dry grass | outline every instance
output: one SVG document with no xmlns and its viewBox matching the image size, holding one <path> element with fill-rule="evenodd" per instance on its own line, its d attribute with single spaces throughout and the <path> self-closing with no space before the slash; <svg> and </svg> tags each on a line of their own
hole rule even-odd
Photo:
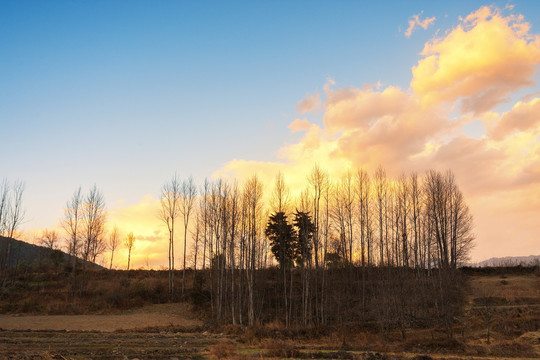
<svg viewBox="0 0 540 360">
<path fill-rule="evenodd" d="M 505 357 L 519 357 L 540 358 L 540 277 L 533 273 L 517 274 L 469 275 L 467 312 L 456 321 L 453 339 L 448 339 L 444 329 L 423 328 L 419 325 L 407 329 L 405 340 L 398 329 L 391 329 L 382 335 L 378 328 L 363 324 L 351 324 L 331 327 L 285 328 L 283 323 L 278 320 L 254 327 L 246 327 L 228 325 L 216 330 L 226 336 L 216 335 L 216 341 L 204 348 L 206 356 L 217 359 L 287 358 L 337 358 L 350 359 L 377 358 L 377 354 L 411 354 L 396 359 L 410 359 L 416 354 L 430 354 L 434 358 Z M 167 301 L 167 274 L 153 271 L 113 272 L 104 271 L 90 274 L 90 281 L 84 296 L 68 297 L 70 274 L 52 273 L 22 275 L 13 281 L 5 293 L 0 296 L 0 312 L 35 314 L 144 314 L 150 318 L 160 313 L 174 316 L 183 313 L 192 315 L 191 319 L 199 319 L 204 312 L 196 312 L 185 304 L 155 304 Z M 490 311 L 491 340 L 488 345 L 486 337 L 487 320 L 482 311 Z M 151 333 L 148 329 L 139 332 L 142 337 Z M 170 330 L 163 328 L 153 333 Z"/>
<path fill-rule="evenodd" d="M 215 359 L 229 359 L 235 357 L 237 349 L 237 345 L 229 340 L 225 340 L 209 347 L 208 351 L 211 357 Z"/>
<path fill-rule="evenodd" d="M 540 303 L 540 277 L 534 274 L 525 274 L 521 275 L 508 275 L 510 276 L 500 275 L 476 276 L 471 278 L 470 286 L 471 290 L 470 295 L 471 299 L 483 297 L 489 294 L 490 296 L 504 299 L 509 304 L 513 304 L 527 302 Z"/>
<path fill-rule="evenodd" d="M 167 273 L 163 271 L 112 271 L 106 270 L 88 271 L 86 278 L 86 285 L 81 295 L 79 286 L 74 293 L 72 286 L 73 282 L 72 273 L 63 269 L 41 272 L 14 273 L 7 284 L 0 294 L 0 314 L 47 314 L 52 315 L 77 314 L 108 314 L 152 304 L 165 303 L 170 301 L 167 289 Z M 80 272 L 77 276 L 77 284 L 80 284 Z M 181 283 L 177 282 L 177 287 L 181 287 Z"/>
</svg>

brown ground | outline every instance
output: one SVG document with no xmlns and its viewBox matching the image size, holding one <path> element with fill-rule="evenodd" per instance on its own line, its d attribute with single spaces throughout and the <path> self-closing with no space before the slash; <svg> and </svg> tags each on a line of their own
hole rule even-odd
<svg viewBox="0 0 540 360">
<path fill-rule="evenodd" d="M 68 359 L 162 359 L 201 359 L 207 356 L 207 349 L 216 343 L 216 335 L 201 333 L 181 333 L 172 331 L 150 332 L 138 332 L 134 331 L 106 333 L 91 331 L 59 331 L 0 331 L 0 359 L 43 360 L 57 359 L 61 360 Z"/>
<path fill-rule="evenodd" d="M 186 304 L 165 304 L 153 305 L 115 315 L 26 315 L 22 316 L 10 315 L 0 315 L 0 329 L 9 330 L 58 330 L 81 331 L 98 331 L 111 332 L 117 330 L 141 329 L 141 328 L 170 326 L 190 329 L 202 326 L 202 321 L 196 319 Z"/>
<path fill-rule="evenodd" d="M 175 303 L 171 304 L 149 305 L 133 310 L 110 310 L 106 314 L 82 315 L 0 315 L 0 359 L 42 360 L 59 359 L 205 359 L 240 359 L 245 360 L 275 358 L 333 358 L 367 360 L 382 359 L 415 360 L 417 355 L 428 355 L 433 359 L 540 359 L 540 333 L 536 324 L 540 316 L 540 277 L 532 274 L 521 275 L 488 275 L 471 277 L 471 284 L 468 296 L 468 316 L 463 339 L 456 335 L 463 347 L 451 349 L 429 342 L 430 330 L 418 330 L 408 332 L 407 344 L 415 343 L 418 336 L 418 345 L 413 347 L 401 344 L 402 340 L 381 341 L 376 334 L 349 334 L 346 346 L 342 346 L 343 338 L 335 334 L 326 337 L 300 340 L 294 337 L 281 339 L 270 331 L 266 336 L 260 337 L 250 334 L 249 330 L 232 335 L 212 334 L 204 331 L 202 322 L 187 304 Z M 491 343 L 486 343 L 486 320 L 482 320 L 482 311 L 490 311 L 492 324 Z M 484 297 L 493 297 L 501 299 L 484 309 L 477 300 Z"/>
</svg>

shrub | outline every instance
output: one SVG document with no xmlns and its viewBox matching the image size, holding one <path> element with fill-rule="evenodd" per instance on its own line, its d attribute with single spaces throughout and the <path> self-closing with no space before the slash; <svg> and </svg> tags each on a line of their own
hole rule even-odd
<svg viewBox="0 0 540 360">
<path fill-rule="evenodd" d="M 234 355 L 236 351 L 236 345 L 231 342 L 227 341 L 225 342 L 221 342 L 212 346 L 209 348 L 209 352 L 211 356 L 217 359 L 225 359 L 230 357 Z"/>
<path fill-rule="evenodd" d="M 261 346 L 267 350 L 265 354 L 269 357 L 288 358 L 295 358 L 300 357 L 300 353 L 290 342 L 272 339 L 268 339 L 263 342 Z"/>
</svg>

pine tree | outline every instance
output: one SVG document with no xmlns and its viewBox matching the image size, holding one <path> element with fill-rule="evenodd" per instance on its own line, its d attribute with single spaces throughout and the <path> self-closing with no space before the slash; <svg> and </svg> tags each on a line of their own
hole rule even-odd
<svg viewBox="0 0 540 360">
<path fill-rule="evenodd" d="M 287 218 L 284 212 L 277 212 L 269 217 L 269 220 L 266 228 L 265 233 L 271 244 L 271 250 L 275 257 L 278 261 L 281 269 L 291 266 L 295 256 L 295 234 L 292 225 L 288 223 Z"/>
<path fill-rule="evenodd" d="M 315 228 L 315 226 L 308 212 L 303 212 L 297 210 L 294 215 L 294 225 L 296 229 L 297 234 L 296 238 L 297 238 L 295 249 L 295 259 L 298 264 L 306 264 L 307 260 L 311 257 L 312 244 Z"/>
</svg>

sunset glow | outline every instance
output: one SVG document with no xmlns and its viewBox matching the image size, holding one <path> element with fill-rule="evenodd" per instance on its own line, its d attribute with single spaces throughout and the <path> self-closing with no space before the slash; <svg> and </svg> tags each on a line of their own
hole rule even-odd
<svg viewBox="0 0 540 360">
<path fill-rule="evenodd" d="M 4 27 L 18 36 L 2 40 L 0 115 L 4 136 L 3 147 L 13 153 L 3 155 L 0 179 L 26 181 L 24 239 L 33 243 L 42 228 L 60 228 L 64 206 L 77 186 L 87 189 L 95 184 L 104 192 L 108 210 L 107 229 L 118 226 L 123 239 L 130 231 L 136 236 L 131 268 L 167 266 L 168 231 L 158 216 L 160 187 L 176 173 L 183 179 L 193 175 L 199 186 L 207 178 L 242 182 L 257 174 L 268 197 L 278 172 L 282 173 L 295 198 L 307 187 L 307 176 L 317 164 L 337 182 L 348 170 L 366 169 L 371 175 L 382 165 L 391 179 L 414 172 L 422 175 L 429 169 L 452 169 L 473 215 L 476 244 L 471 254 L 474 263 L 492 257 L 540 254 L 540 92 L 538 81 L 540 57 L 540 7 L 535 3 L 515 1 L 473 6 L 466 2 L 455 5 L 409 3 L 387 18 L 376 5 L 369 13 L 382 20 L 348 28 L 355 14 L 367 14 L 359 4 L 286 3 L 242 6 L 241 13 L 219 15 L 221 4 L 210 10 L 191 5 L 173 3 L 145 14 L 141 4 L 110 7 L 108 16 L 91 11 L 87 19 L 105 22 L 104 28 L 80 29 L 68 15 L 83 17 L 84 5 L 66 4 L 65 14 L 41 2 L 43 15 L 23 15 L 17 4 L 8 4 L 1 18 L 16 16 Z M 126 268 L 127 251 L 123 245 L 115 256 L 114 267 Z M 177 254 L 182 250 L 183 232 L 177 230 Z M 33 37 L 52 23 L 58 24 L 33 42 Z M 145 28 L 129 36 L 123 26 Z M 116 19 L 128 7 L 127 20 Z M 27 29 L 24 20 L 38 25 Z M 102 262 L 108 266 L 108 256 L 105 252 Z"/>
</svg>

